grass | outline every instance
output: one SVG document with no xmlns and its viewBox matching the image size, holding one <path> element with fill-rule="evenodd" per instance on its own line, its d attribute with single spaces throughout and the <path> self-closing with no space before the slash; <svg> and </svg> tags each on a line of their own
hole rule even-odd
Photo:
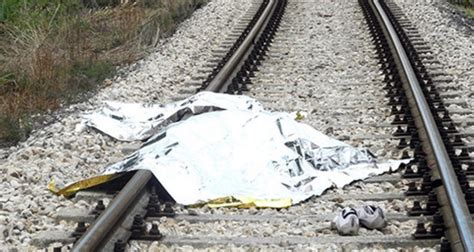
<svg viewBox="0 0 474 252">
<path fill-rule="evenodd" d="M 472 0 L 449 0 L 449 2 L 451 2 L 453 4 L 462 12 L 469 18 L 474 19 L 474 1 Z"/>
<path fill-rule="evenodd" d="M 472 19 L 474 19 L 474 7 L 470 6 L 472 7 L 458 6 L 459 9 L 468 17 Z"/>
<path fill-rule="evenodd" d="M 138 36 L 146 24 L 159 13 L 158 18 L 161 32 L 166 33 L 182 15 L 175 13 L 184 11 L 179 6 L 187 3 L 200 4 L 199 1 L 181 0 L 172 1 L 165 7 L 160 0 L 138 0 L 133 4 L 117 5 L 118 0 L 0 0 L 0 144 L 7 142 L 14 143 L 26 137 L 31 130 L 33 122 L 31 114 L 46 113 L 56 110 L 63 104 L 73 102 L 85 92 L 95 90 L 104 79 L 114 74 L 116 66 L 130 63 L 140 57 L 143 47 Z"/>
</svg>

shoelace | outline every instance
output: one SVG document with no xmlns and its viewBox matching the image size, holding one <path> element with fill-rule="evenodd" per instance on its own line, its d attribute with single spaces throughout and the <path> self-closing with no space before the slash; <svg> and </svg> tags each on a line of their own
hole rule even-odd
<svg viewBox="0 0 474 252">
<path fill-rule="evenodd" d="M 348 211 L 347 212 L 345 208 L 342 212 L 342 215 L 345 220 L 348 216 L 353 214 L 354 215 L 358 217 L 357 213 L 355 209 L 352 208 Z"/>
<path fill-rule="evenodd" d="M 373 215 L 377 208 L 371 205 L 366 205 L 368 206 L 364 206 L 363 208 L 365 212 L 371 215 Z"/>
</svg>

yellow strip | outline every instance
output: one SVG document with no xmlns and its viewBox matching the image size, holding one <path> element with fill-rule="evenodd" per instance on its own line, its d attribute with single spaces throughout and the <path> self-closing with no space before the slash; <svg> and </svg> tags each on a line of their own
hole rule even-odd
<svg viewBox="0 0 474 252">
<path fill-rule="evenodd" d="M 48 189 L 52 192 L 57 195 L 62 195 L 66 197 L 70 197 L 71 196 L 80 190 L 86 189 L 95 186 L 105 183 L 114 179 L 122 175 L 123 174 L 112 174 L 108 175 L 102 175 L 90 178 L 73 183 L 61 189 L 57 188 L 55 183 L 53 179 L 48 185 Z"/>
<path fill-rule="evenodd" d="M 224 197 L 211 200 L 205 203 L 201 204 L 192 205 L 191 207 L 200 207 L 206 205 L 211 208 L 226 207 L 249 208 L 255 207 L 258 208 L 287 208 L 291 206 L 292 202 L 291 198 L 274 199 L 266 200 L 260 200 L 250 197 L 237 197 L 227 196 L 229 197 Z"/>
</svg>

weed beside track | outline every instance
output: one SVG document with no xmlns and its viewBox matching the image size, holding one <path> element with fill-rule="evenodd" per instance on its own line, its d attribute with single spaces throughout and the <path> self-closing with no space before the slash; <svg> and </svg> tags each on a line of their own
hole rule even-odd
<svg viewBox="0 0 474 252">
<path fill-rule="evenodd" d="M 51 1 L 15 0 L 5 0 L 0 3 L 0 146 L 17 142 L 27 136 L 36 121 L 33 115 L 40 113 L 50 113 L 65 104 L 84 99 L 84 94 L 97 88 L 109 76 L 113 75 L 117 66 L 131 63 L 143 55 L 144 48 L 156 45 L 159 36 L 173 30 L 177 21 L 184 18 L 204 1 L 193 1 L 189 0 L 171 1 L 158 0 L 142 1 L 138 0 L 119 5 L 113 1 L 89 1 L 79 0 L 67 1 L 55 0 Z M 104 84 L 111 84 L 108 80 Z"/>
</svg>

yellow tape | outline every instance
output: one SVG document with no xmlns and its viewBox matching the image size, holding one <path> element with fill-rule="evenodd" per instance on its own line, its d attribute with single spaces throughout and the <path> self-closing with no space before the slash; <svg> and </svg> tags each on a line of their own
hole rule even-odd
<svg viewBox="0 0 474 252">
<path fill-rule="evenodd" d="M 48 185 L 48 189 L 52 192 L 57 195 L 62 195 L 66 197 L 72 196 L 74 194 L 80 190 L 86 189 L 95 186 L 105 183 L 114 179 L 122 175 L 123 174 L 111 174 L 109 175 L 102 175 L 90 178 L 73 183 L 61 189 L 57 188 L 54 180 L 50 181 Z"/>
<path fill-rule="evenodd" d="M 249 208 L 255 207 L 258 208 L 287 208 L 291 206 L 292 202 L 291 198 L 274 199 L 266 200 L 260 200 L 250 197 L 240 197 L 226 196 L 228 197 L 223 197 L 211 200 L 203 203 L 191 205 L 190 207 L 201 207 L 205 205 L 209 206 L 211 208 L 226 207 Z"/>
</svg>

